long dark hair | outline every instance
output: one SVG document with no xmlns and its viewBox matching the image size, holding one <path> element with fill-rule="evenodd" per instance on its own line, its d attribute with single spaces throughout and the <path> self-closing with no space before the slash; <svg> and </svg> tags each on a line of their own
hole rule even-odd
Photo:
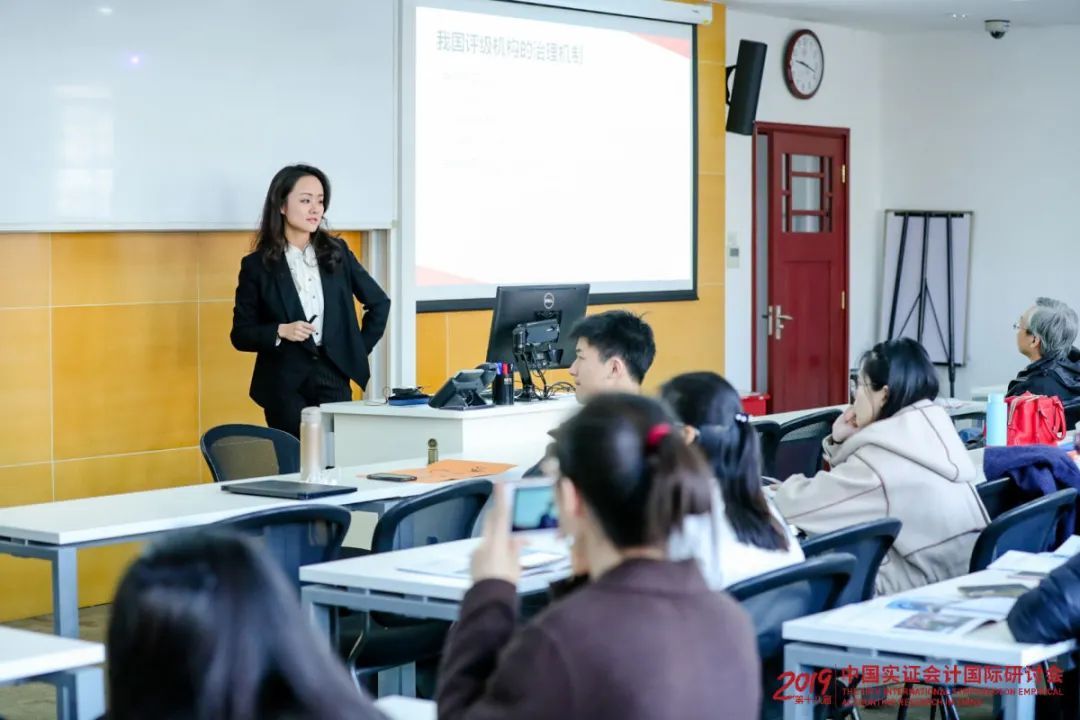
<svg viewBox="0 0 1080 720">
<path fill-rule="evenodd" d="M 310 165 L 298 164 L 284 167 L 275 174 L 269 186 L 264 203 L 259 229 L 253 244 L 253 250 L 262 252 L 264 262 L 278 261 L 283 256 L 286 244 L 284 216 L 281 211 L 298 180 L 303 177 L 312 176 L 319 180 L 323 188 L 324 198 L 324 213 L 330 208 L 331 187 L 327 176 L 319 169 Z M 325 221 L 311 235 L 311 243 L 320 266 L 331 272 L 339 266 L 343 257 L 343 240 L 332 235 L 326 228 Z"/>
<path fill-rule="evenodd" d="M 777 518 L 771 512 L 762 489 L 760 438 L 744 414 L 739 394 L 727 380 L 714 372 L 693 372 L 676 376 L 661 387 L 661 396 L 683 423 L 699 429 L 699 444 L 713 467 L 725 505 L 725 513 L 737 537 L 741 542 L 770 550 L 788 550 L 789 539 Z"/>
<path fill-rule="evenodd" d="M 658 402 L 641 396 L 618 393 L 609 393 L 596 397 L 557 430 L 554 451 L 559 463 L 560 474 L 574 484 L 614 545 L 620 548 L 664 545 L 673 531 L 680 528 L 684 517 L 708 512 L 711 506 L 711 472 L 698 449 L 687 446 L 673 426 L 673 420 Z"/>
<path fill-rule="evenodd" d="M 889 418 L 904 408 L 918 401 L 936 399 L 939 389 L 938 377 L 926 349 L 915 340 L 906 337 L 879 343 L 863 355 L 860 362 L 860 372 L 875 392 L 887 386 L 889 391 L 888 395 L 877 420 Z"/>
<path fill-rule="evenodd" d="M 176 534 L 153 546 L 131 565 L 120 585 L 114 601 L 108 633 L 109 720 L 264 720 L 272 718 L 354 720 L 379 717 L 378 713 L 350 682 L 346 672 L 332 656 L 329 644 L 317 637 L 296 600 L 295 592 L 282 573 L 251 540 L 235 535 L 210 532 Z"/>
</svg>

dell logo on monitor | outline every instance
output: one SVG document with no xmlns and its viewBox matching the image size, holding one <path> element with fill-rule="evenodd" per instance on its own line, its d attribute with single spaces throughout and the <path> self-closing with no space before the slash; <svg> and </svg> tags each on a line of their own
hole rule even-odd
<svg viewBox="0 0 1080 720">
<path fill-rule="evenodd" d="M 553 308 L 555 303 L 554 295 L 550 292 L 546 292 L 543 297 L 543 305 L 545 309 L 549 310 Z"/>
</svg>

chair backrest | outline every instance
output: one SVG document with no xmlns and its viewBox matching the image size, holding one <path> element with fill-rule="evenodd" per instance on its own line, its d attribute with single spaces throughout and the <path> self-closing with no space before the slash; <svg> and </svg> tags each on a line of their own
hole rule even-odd
<svg viewBox="0 0 1080 720">
<path fill-rule="evenodd" d="M 257 539 L 265 546 L 299 591 L 300 584 L 298 572 L 301 566 L 338 559 L 342 542 L 350 525 L 351 513 L 343 507 L 328 505 L 301 505 L 267 509 L 224 521 L 220 525 Z"/>
<path fill-rule="evenodd" d="M 983 481 L 975 486 L 980 499 L 990 519 L 993 520 L 1005 512 L 1018 507 L 1033 498 L 1025 493 L 1009 476 L 1001 479 Z"/>
<path fill-rule="evenodd" d="M 848 583 L 836 604 L 840 606 L 871 599 L 874 594 L 876 577 L 881 563 L 900 531 L 903 522 L 894 518 L 883 518 L 815 536 L 802 543 L 803 554 L 808 558 L 833 553 L 847 553 L 856 558 L 856 564 Z"/>
<path fill-rule="evenodd" d="M 430 492 L 401 500 L 382 515 L 375 528 L 371 548 L 372 553 L 378 553 L 470 538 L 478 516 L 491 494 L 493 486 L 490 480 L 477 479 L 435 489 Z"/>
<path fill-rule="evenodd" d="M 1065 415 L 1066 427 L 1075 429 L 1080 421 L 1080 399 L 1075 399 L 1063 404 L 1063 407 Z"/>
<path fill-rule="evenodd" d="M 756 628 L 759 654 L 763 663 L 775 660 L 783 653 L 782 626 L 784 622 L 831 609 L 836 605 L 855 568 L 856 559 L 847 553 L 837 553 L 811 559 L 745 580 L 727 588 L 727 592 L 740 602 L 750 615 Z"/>
<path fill-rule="evenodd" d="M 781 425 L 774 421 L 756 421 L 752 424 L 758 434 L 761 449 L 762 465 L 761 471 L 764 476 L 775 477 L 775 461 L 777 448 L 781 434 Z"/>
<path fill-rule="evenodd" d="M 264 476 L 298 472 L 300 467 L 300 444 L 298 439 L 281 430 L 246 424 L 224 424 L 210 429 L 201 437 L 200 448 L 215 482 L 229 481 Z"/>
<path fill-rule="evenodd" d="M 793 475 L 800 474 L 812 476 L 823 468 L 822 442 L 831 434 L 833 424 L 840 415 L 842 411 L 834 409 L 812 413 L 783 424 L 781 430 L 775 453 L 774 472 L 771 476 L 784 480 Z"/>
<path fill-rule="evenodd" d="M 1037 553 L 1047 550 L 1055 537 L 1057 528 L 1067 513 L 1076 506 L 1077 490 L 1068 488 L 1031 501 L 1000 514 L 980 533 L 973 550 L 969 568 L 971 572 L 983 570 L 999 556 L 1010 550 L 1016 550 Z"/>
</svg>

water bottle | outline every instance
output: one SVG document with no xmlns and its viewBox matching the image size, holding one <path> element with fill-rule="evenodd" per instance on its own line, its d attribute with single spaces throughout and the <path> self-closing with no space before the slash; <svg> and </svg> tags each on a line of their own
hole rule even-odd
<svg viewBox="0 0 1080 720">
<path fill-rule="evenodd" d="M 325 462 L 321 410 L 317 407 L 308 407 L 303 409 L 301 414 L 300 437 L 301 448 L 300 455 L 300 482 L 319 482 Z"/>
<path fill-rule="evenodd" d="M 988 398 L 986 416 L 986 446 L 1007 446 L 1007 407 L 1002 393 L 992 393 Z"/>
</svg>

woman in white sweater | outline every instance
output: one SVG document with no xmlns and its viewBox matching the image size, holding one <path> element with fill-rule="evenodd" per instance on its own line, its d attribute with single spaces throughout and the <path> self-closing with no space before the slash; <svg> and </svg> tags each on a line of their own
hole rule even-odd
<svg viewBox="0 0 1080 720">
<path fill-rule="evenodd" d="M 804 557 L 801 547 L 783 518 L 762 493 L 760 449 L 758 434 L 743 411 L 739 394 L 724 378 L 714 372 L 694 372 L 677 376 L 661 387 L 661 396 L 684 425 L 688 441 L 696 442 L 709 460 L 717 480 L 711 514 L 686 517 L 682 529 L 669 540 L 669 553 L 674 559 L 696 557 L 710 587 L 720 589 L 757 575 L 802 561 Z"/>
<path fill-rule="evenodd" d="M 884 517 L 898 518 L 904 523 L 877 576 L 877 593 L 887 594 L 944 580 L 967 572 L 973 544 L 989 520 L 975 489 L 977 471 L 946 410 L 932 402 L 938 391 L 937 375 L 924 348 L 909 338 L 877 344 L 861 361 L 854 404 L 843 413 L 824 442 L 825 462 L 831 467 L 811 477 L 794 475 L 778 487 L 773 499 L 787 521 L 812 536 Z"/>
</svg>

